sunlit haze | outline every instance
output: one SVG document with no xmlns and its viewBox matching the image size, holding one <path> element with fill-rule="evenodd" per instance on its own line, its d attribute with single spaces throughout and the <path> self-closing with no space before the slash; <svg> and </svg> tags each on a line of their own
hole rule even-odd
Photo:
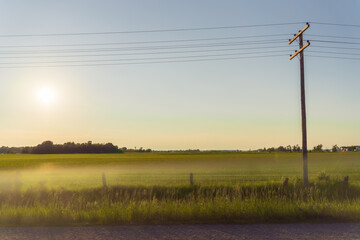
<svg viewBox="0 0 360 240">
<path fill-rule="evenodd" d="M 55 100 L 56 96 L 54 90 L 50 88 L 44 87 L 43 87 L 39 89 L 36 94 L 37 98 L 42 104 L 46 105 L 50 105 Z"/>
<path fill-rule="evenodd" d="M 297 57 L 290 61 L 288 56 L 298 48 L 297 42 L 290 46 L 287 41 L 308 22 L 317 22 L 359 24 L 359 1 L 303 1 L 295 7 L 291 1 L 216 1 L 72 1 L 1 1 L 0 6 L 0 41 L 1 53 L 0 66 L 0 146 L 30 146 L 51 139 L 54 143 L 94 141 L 102 143 L 111 142 L 119 146 L 159 149 L 253 149 L 301 144 L 300 84 L 299 62 Z M 321 38 L 315 35 L 359 37 L 358 29 L 313 23 L 304 34 L 305 40 L 312 41 L 305 54 L 305 75 L 307 104 L 308 142 L 309 148 L 321 143 L 326 149 L 335 144 L 342 145 L 359 145 L 360 127 L 360 70 L 358 60 L 315 57 L 322 51 L 342 51 L 335 49 L 323 49 L 326 44 L 315 40 L 335 40 L 331 38 Z M 179 29 L 268 24 L 274 23 L 299 23 L 262 27 L 224 28 L 209 30 L 157 32 L 149 30 Z M 262 54 L 277 55 L 272 57 L 231 59 L 239 53 L 241 57 L 257 56 Z M 117 34 L 69 35 L 65 33 L 95 33 L 123 32 Z M 209 58 L 231 58 L 224 60 L 198 61 L 204 54 Z M 355 42 L 360 40 L 350 39 L 334 39 L 344 42 Z M 261 45 L 255 41 L 279 41 Z M 18 37 L 6 37 L 2 35 L 34 35 Z M 334 45 L 330 46 L 355 47 L 359 45 Z M 66 35 L 47 36 L 37 34 L 62 34 Z"/>
</svg>

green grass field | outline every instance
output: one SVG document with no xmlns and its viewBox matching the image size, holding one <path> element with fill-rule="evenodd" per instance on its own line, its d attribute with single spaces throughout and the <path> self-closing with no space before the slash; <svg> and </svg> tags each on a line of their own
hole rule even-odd
<svg viewBox="0 0 360 240">
<path fill-rule="evenodd" d="M 221 223 L 234 222 L 243 223 L 268 222 L 360 221 L 360 152 L 341 152 L 337 153 L 309 153 L 309 168 L 310 186 L 306 188 L 301 185 L 302 169 L 301 153 L 146 153 L 100 154 L 38 155 L 0 155 L 0 225 L 82 225 L 105 224 L 158 224 L 181 223 Z M 107 188 L 102 187 L 102 172 L 106 174 Z M 194 173 L 194 185 L 189 185 L 189 173 Z M 290 180 L 288 186 L 282 186 L 282 181 L 287 176 Z M 349 185 L 343 184 L 342 179 L 349 175 Z"/>
</svg>

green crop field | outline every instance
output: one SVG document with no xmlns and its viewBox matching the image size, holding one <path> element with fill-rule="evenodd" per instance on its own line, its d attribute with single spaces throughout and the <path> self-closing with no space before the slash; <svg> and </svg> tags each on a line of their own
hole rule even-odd
<svg viewBox="0 0 360 240">
<path fill-rule="evenodd" d="M 40 155 L 6 154 L 0 155 L 0 225 L 70 225 L 188 223 L 215 223 L 238 222 L 242 223 L 261 222 L 290 222 L 326 220 L 331 221 L 360 221 L 360 152 L 316 153 L 309 153 L 309 169 L 310 185 L 304 188 L 301 183 L 302 171 L 302 153 L 219 153 L 204 153 L 149 153 Z M 190 186 L 189 173 L 193 173 L 194 184 Z M 289 183 L 286 187 L 281 184 L 285 178 L 289 178 Z M 106 187 L 103 187 L 102 173 L 106 176 Z M 344 176 L 349 176 L 349 184 L 343 182 Z"/>
<path fill-rule="evenodd" d="M 50 188 L 58 187 L 71 188 L 87 188 L 98 187 L 102 185 L 102 172 L 106 174 L 107 185 L 164 185 L 189 183 L 189 173 L 194 173 L 194 182 L 202 184 L 211 183 L 274 182 L 279 182 L 284 177 L 292 178 L 302 177 L 302 153 L 126 153 L 124 154 L 78 154 L 26 155 L 18 154 L 12 155 L 6 154 L 0 155 L 0 173 L 1 185 L 7 184 L 13 181 L 21 181 L 24 187 L 35 186 L 40 183 Z M 360 152 L 341 152 L 337 153 L 309 153 L 309 178 L 314 179 L 320 172 L 324 171 L 333 177 L 341 178 L 348 176 L 353 184 L 360 183 Z"/>
</svg>

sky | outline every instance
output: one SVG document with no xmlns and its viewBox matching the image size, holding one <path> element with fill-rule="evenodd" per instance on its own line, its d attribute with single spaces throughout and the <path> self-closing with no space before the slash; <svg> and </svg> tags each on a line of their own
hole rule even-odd
<svg viewBox="0 0 360 240">
<path fill-rule="evenodd" d="M 359 42 L 360 27 L 353 27 L 315 24 L 322 23 L 360 24 L 360 1 L 215 1 L 209 0 L 99 1 L 87 0 L 39 1 L 2 0 L 0 6 L 0 146 L 21 146 L 36 145 L 47 139 L 59 144 L 70 141 L 81 142 L 111 142 L 119 146 L 152 148 L 158 150 L 181 149 L 255 149 L 274 146 L 301 145 L 300 74 L 298 59 L 289 60 L 289 54 L 298 48 L 296 41 L 287 49 L 287 40 L 309 21 L 311 26 L 304 34 L 304 40 L 318 39 L 329 41 Z M 322 45 L 360 48 L 357 44 L 333 44 L 313 41 L 305 52 L 305 71 L 308 135 L 308 148 L 321 144 L 328 147 L 360 144 L 360 101 L 359 60 L 311 57 L 322 54 L 310 51 L 333 51 L 360 54 L 359 50 L 320 49 Z M 138 59 L 184 56 L 179 53 L 171 53 L 160 55 L 142 55 L 134 48 L 144 46 L 202 44 L 197 42 L 134 44 L 140 42 L 193 39 L 240 37 L 274 34 L 270 37 L 211 41 L 216 43 L 277 39 L 284 47 L 281 56 L 208 61 L 88 66 L 67 66 L 49 67 L 53 61 L 99 60 Z M 37 36 L 12 37 L 7 35 L 25 35 L 71 33 L 143 31 L 158 29 L 175 29 L 229 26 L 243 26 L 295 22 L 300 24 L 259 27 L 229 28 L 208 30 L 83 35 Z M 65 50 L 90 48 L 128 48 L 127 55 L 117 56 L 60 57 Z M 124 43 L 118 46 L 67 46 L 47 47 L 47 45 L 114 43 Z M 200 47 L 192 49 L 204 51 L 186 55 L 219 54 Z M 318 37 L 314 35 L 352 37 L 356 39 L 342 39 L 331 37 Z M 273 51 L 271 44 L 255 51 Z M 104 51 L 100 50 L 94 54 L 119 53 L 115 50 Z M 11 67 L 23 65 L 31 61 L 36 67 Z M 166 51 L 189 51 L 186 47 Z M 89 54 L 81 51 L 72 55 Z M 27 50 L 33 53 L 20 53 Z"/>
</svg>

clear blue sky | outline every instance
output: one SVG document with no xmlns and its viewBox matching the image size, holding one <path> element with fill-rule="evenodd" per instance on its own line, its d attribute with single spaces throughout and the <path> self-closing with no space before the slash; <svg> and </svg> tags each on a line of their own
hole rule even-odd
<svg viewBox="0 0 360 240">
<path fill-rule="evenodd" d="M 283 57 L 278 57 L 216 61 L 156 64 L 79 67 L 0 68 L 0 145 L 15 146 L 34 145 L 46 140 L 62 143 L 68 141 L 84 142 L 90 140 L 97 142 L 112 142 L 120 146 L 160 149 L 249 149 L 301 143 L 299 72 L 298 59 L 289 61 L 287 51 Z M 360 1 L 170 1 L 22 1 L 0 1 L 0 35 L 87 32 L 126 31 L 244 25 L 297 22 L 323 22 L 353 24 L 360 24 Z M 334 145 L 360 145 L 360 100 L 359 61 L 310 57 L 305 57 L 309 147 L 322 143 L 327 147 Z M 4 46 L 152 41 L 276 34 L 289 34 L 289 36 L 275 37 L 271 39 L 288 38 L 302 28 L 304 24 L 256 28 L 246 28 L 200 31 L 77 36 L 0 38 L 0 46 Z M 312 39 L 311 34 L 360 37 L 360 28 L 312 24 L 304 39 Z M 60 60 L 51 54 L 46 58 L 12 58 L 3 53 L 0 59 L 0 67 L 10 62 L 49 61 Z M 50 89 L 55 99 L 50 103 L 39 102 L 38 94 L 41 89 Z M 21 48 L 1 48 L 0 52 L 9 51 L 23 51 Z M 118 59 L 121 57 L 89 57 L 87 59 Z M 338 41 L 360 42 L 355 39 L 334 39 Z M 307 53 L 316 49 L 317 43 L 312 43 Z M 80 47 L 59 47 L 52 49 L 76 48 Z M 340 46 L 360 48 L 360 45 Z M 360 54 L 360 50 L 348 51 Z M 150 57 L 141 55 L 136 58 Z"/>
</svg>

